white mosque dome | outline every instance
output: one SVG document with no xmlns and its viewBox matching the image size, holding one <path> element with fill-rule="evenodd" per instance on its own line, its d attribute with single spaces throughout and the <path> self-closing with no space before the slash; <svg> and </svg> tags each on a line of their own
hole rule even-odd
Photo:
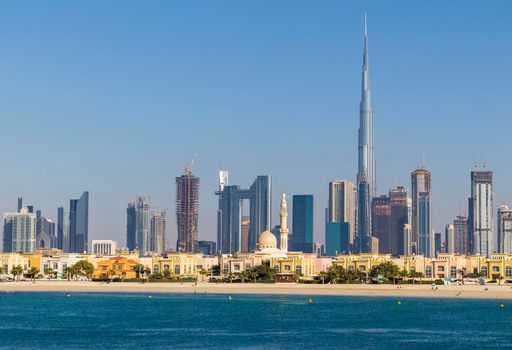
<svg viewBox="0 0 512 350">
<path fill-rule="evenodd" d="M 267 230 L 265 231 L 259 235 L 258 240 L 258 247 L 260 250 L 262 249 L 277 248 L 277 240 L 275 236 L 269 231 Z"/>
</svg>

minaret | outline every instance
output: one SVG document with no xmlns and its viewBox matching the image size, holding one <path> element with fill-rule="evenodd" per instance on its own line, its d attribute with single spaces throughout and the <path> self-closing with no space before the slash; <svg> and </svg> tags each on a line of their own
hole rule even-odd
<svg viewBox="0 0 512 350">
<path fill-rule="evenodd" d="M 358 173 L 357 178 L 359 183 L 361 178 L 365 177 L 369 187 L 369 201 L 371 204 L 373 196 L 376 196 L 376 181 L 374 151 L 373 109 L 371 103 L 371 88 L 369 72 L 368 37 L 366 18 L 365 13 L 365 29 L 362 74 L 362 81 L 360 109 L 360 122 L 358 144 Z"/>
<path fill-rule="evenodd" d="M 280 221 L 280 249 L 285 252 L 289 251 L 288 250 L 288 237 L 289 231 L 287 227 L 287 218 L 288 216 L 286 199 L 285 194 L 283 191 L 281 200 Z"/>
</svg>

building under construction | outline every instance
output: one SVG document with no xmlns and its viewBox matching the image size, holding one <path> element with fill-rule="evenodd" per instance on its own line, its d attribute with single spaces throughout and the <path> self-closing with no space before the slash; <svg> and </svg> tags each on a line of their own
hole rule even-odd
<svg viewBox="0 0 512 350">
<path fill-rule="evenodd" d="M 198 236 L 198 220 L 199 198 L 199 178 L 193 175 L 191 166 L 187 166 L 185 169 L 185 174 L 179 177 L 176 177 L 176 211 L 178 236 L 177 243 L 177 251 L 182 252 L 193 252 Z"/>
</svg>

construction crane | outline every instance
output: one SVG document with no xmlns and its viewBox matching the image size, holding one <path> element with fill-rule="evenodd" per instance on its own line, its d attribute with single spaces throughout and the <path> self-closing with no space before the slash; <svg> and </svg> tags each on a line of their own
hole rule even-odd
<svg viewBox="0 0 512 350">
<path fill-rule="evenodd" d="M 197 158 L 197 154 L 195 154 L 192 159 L 190 163 L 185 166 L 185 174 L 188 175 L 192 175 L 192 172 L 195 161 Z"/>
</svg>

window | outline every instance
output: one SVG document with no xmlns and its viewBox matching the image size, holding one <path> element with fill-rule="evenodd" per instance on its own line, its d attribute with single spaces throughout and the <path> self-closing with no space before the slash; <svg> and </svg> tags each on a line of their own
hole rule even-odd
<svg viewBox="0 0 512 350">
<path fill-rule="evenodd" d="M 178 264 L 177 263 L 174 267 L 174 273 L 176 274 L 180 274 L 180 265 Z"/>
<path fill-rule="evenodd" d="M 450 277 L 452 278 L 456 278 L 457 276 L 457 267 L 455 266 L 451 266 L 450 269 Z"/>
<path fill-rule="evenodd" d="M 499 273 L 500 271 L 500 270 L 499 266 L 492 266 L 492 272 L 494 272 Z"/>
<path fill-rule="evenodd" d="M 107 266 L 103 265 L 102 267 L 101 265 L 101 269 L 104 271 L 108 270 L 107 269 Z"/>
<path fill-rule="evenodd" d="M 364 265 L 359 265 L 359 270 L 363 272 L 366 271 L 366 266 Z"/>
<path fill-rule="evenodd" d="M 438 266 L 437 270 L 440 272 L 444 272 L 445 270 L 444 266 L 440 265 L 441 266 Z"/>
<path fill-rule="evenodd" d="M 154 273 L 158 273 L 159 271 L 159 266 L 160 265 L 156 264 L 154 266 Z"/>
<path fill-rule="evenodd" d="M 432 278 L 432 266 L 426 266 L 425 269 L 425 273 L 427 278 Z"/>
<path fill-rule="evenodd" d="M 487 266 L 482 266 L 480 272 L 481 275 L 485 277 L 487 277 L 488 273 L 488 271 Z"/>
<path fill-rule="evenodd" d="M 297 265 L 296 268 L 296 273 L 298 274 L 302 274 L 302 267 L 301 265 Z"/>
<path fill-rule="evenodd" d="M 58 269 L 58 263 L 54 262 L 53 265 L 53 269 L 56 270 Z"/>
<path fill-rule="evenodd" d="M 354 271 L 355 270 L 355 266 L 353 265 L 348 265 L 348 270 L 350 271 Z"/>
<path fill-rule="evenodd" d="M 416 271 L 416 267 L 414 266 L 410 266 L 410 271 L 412 272 Z"/>
<path fill-rule="evenodd" d="M 284 265 L 284 270 L 286 271 L 290 271 L 291 269 L 290 265 Z"/>
<path fill-rule="evenodd" d="M 162 267 L 164 267 L 164 271 L 169 271 L 170 267 L 168 264 L 166 264 Z"/>
<path fill-rule="evenodd" d="M 512 277 L 512 267 L 510 266 L 506 266 L 505 269 L 505 277 Z"/>
<path fill-rule="evenodd" d="M 240 269 L 241 265 L 239 264 L 234 264 L 234 270 L 236 271 L 240 271 Z"/>
<path fill-rule="evenodd" d="M 246 264 L 245 265 L 245 269 L 247 270 L 251 269 L 251 265 L 252 264 L 248 263 Z"/>
</svg>

